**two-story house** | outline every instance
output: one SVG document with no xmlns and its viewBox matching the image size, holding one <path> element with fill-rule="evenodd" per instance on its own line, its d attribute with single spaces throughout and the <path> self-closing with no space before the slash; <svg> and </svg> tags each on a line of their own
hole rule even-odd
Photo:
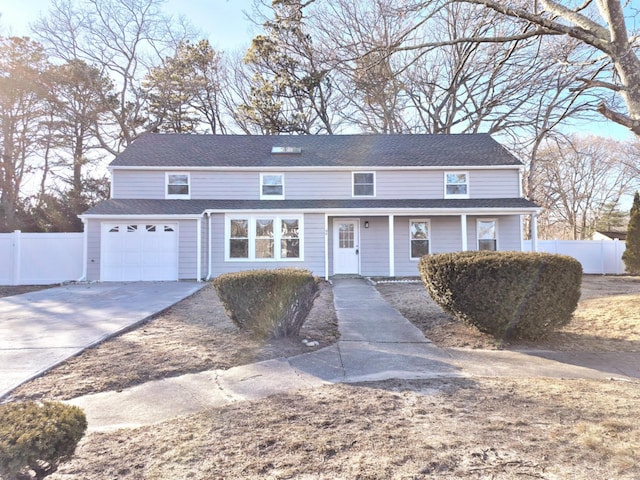
<svg viewBox="0 0 640 480">
<path fill-rule="evenodd" d="M 367 276 L 416 276 L 418 259 L 425 254 L 467 250 L 521 250 L 523 217 L 529 215 L 534 221 L 539 208 L 521 196 L 521 162 L 488 135 L 214 136 L 210 135 L 145 134 L 135 141 L 111 163 L 111 198 L 88 210 L 82 217 L 85 224 L 86 279 L 107 281 L 203 279 L 238 270 L 280 267 L 302 267 L 325 279 L 335 274 L 357 274 Z"/>
</svg>

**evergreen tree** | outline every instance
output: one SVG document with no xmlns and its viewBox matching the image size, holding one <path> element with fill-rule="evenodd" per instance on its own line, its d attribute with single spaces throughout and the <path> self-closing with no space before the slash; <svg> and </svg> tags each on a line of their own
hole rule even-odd
<svg viewBox="0 0 640 480">
<path fill-rule="evenodd" d="M 626 249 L 622 257 L 625 264 L 627 272 L 631 274 L 640 274 L 640 195 L 636 190 L 634 197 L 633 205 L 630 211 L 630 220 L 627 228 Z"/>
</svg>

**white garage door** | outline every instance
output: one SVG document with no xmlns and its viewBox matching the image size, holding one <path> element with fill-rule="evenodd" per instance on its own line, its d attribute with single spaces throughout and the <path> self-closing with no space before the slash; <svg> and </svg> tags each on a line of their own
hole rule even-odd
<svg viewBox="0 0 640 480">
<path fill-rule="evenodd" d="M 178 225 L 173 223 L 103 223 L 101 239 L 101 281 L 174 281 L 178 279 Z"/>
</svg>

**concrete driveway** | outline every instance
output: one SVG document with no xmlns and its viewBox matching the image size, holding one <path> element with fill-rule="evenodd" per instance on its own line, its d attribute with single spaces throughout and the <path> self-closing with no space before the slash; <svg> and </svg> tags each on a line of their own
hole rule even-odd
<svg viewBox="0 0 640 480">
<path fill-rule="evenodd" d="M 10 297 L 0 298 L 0 399 L 13 389 L 85 349 L 102 341 L 107 338 L 144 320 L 198 291 L 205 284 L 192 282 L 133 282 L 129 283 L 99 283 L 68 285 Z"/>
</svg>

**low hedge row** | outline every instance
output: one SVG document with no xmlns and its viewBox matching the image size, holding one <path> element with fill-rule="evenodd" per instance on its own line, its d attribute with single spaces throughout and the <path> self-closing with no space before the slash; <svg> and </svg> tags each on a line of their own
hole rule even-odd
<svg viewBox="0 0 640 480">
<path fill-rule="evenodd" d="M 427 290 L 434 301 L 447 311 L 463 321 L 499 339 L 536 339 L 546 336 L 555 329 L 569 323 L 579 300 L 582 271 L 581 264 L 572 257 L 540 253 L 472 251 L 423 256 L 419 263 L 420 274 Z"/>
<path fill-rule="evenodd" d="M 87 423 L 84 412 L 78 407 L 55 402 L 38 403 L 30 401 L 4 404 L 0 406 L 0 478 L 4 480 L 41 479 L 57 470 L 59 464 L 72 456 L 78 443 L 86 431 Z"/>
<path fill-rule="evenodd" d="M 267 270 L 254 270 L 219 275 L 213 283 L 231 319 L 242 329 L 248 330 L 258 337 L 265 338 L 277 338 L 298 335 L 318 293 L 318 280 L 308 270 L 288 268 Z"/>
</svg>

